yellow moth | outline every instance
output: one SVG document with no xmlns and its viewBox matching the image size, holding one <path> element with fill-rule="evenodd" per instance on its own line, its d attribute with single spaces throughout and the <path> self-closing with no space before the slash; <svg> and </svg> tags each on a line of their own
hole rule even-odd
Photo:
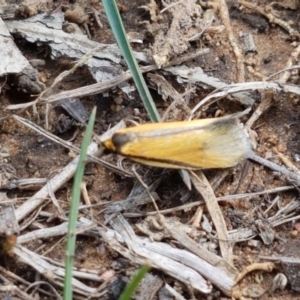
<svg viewBox="0 0 300 300">
<path fill-rule="evenodd" d="M 249 139 L 238 119 L 248 111 L 230 115 L 223 117 L 189 121 L 158 123 L 144 124 L 139 126 L 122 129 L 113 134 L 111 138 L 103 142 L 104 147 L 114 152 L 143 164 L 158 167 L 178 169 L 196 169 L 225 168 L 234 166 L 243 159 L 247 157 L 251 150 Z"/>
</svg>

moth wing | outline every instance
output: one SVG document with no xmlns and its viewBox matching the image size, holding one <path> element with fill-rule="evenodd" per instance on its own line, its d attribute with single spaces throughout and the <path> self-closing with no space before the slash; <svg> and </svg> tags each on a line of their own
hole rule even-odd
<svg viewBox="0 0 300 300">
<path fill-rule="evenodd" d="M 119 150 L 120 155 L 128 156 L 137 161 L 148 165 L 155 166 L 173 168 L 201 169 L 216 168 L 224 168 L 236 165 L 241 159 L 245 158 L 250 150 L 250 146 L 247 135 L 241 125 L 236 118 L 226 118 L 201 120 L 192 122 L 181 122 L 173 123 L 173 128 L 177 129 L 172 131 L 171 123 L 167 123 L 167 135 L 163 126 L 155 131 L 148 131 L 152 134 L 143 134 L 143 130 L 138 132 L 130 139 L 130 143 L 124 143 Z M 185 125 L 178 129 L 179 124 Z"/>
</svg>

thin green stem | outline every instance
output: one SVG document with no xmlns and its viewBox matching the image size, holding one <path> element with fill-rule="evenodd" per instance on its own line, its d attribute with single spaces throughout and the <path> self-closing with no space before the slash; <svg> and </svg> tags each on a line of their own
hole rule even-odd
<svg viewBox="0 0 300 300">
<path fill-rule="evenodd" d="M 67 238 L 66 255 L 66 262 L 64 284 L 64 300 L 72 300 L 72 293 L 73 295 L 72 286 L 72 273 L 74 262 L 75 249 L 76 237 L 75 233 L 78 214 L 78 210 L 80 199 L 80 187 L 82 180 L 84 172 L 85 161 L 87 156 L 87 152 L 92 136 L 96 113 L 96 107 L 92 111 L 86 130 L 83 140 L 77 168 L 75 175 L 72 191 L 72 200 L 70 210 L 68 228 Z"/>
<path fill-rule="evenodd" d="M 144 278 L 147 272 L 149 272 L 149 271 L 151 267 L 146 265 L 145 265 L 141 267 L 138 272 L 130 282 L 127 286 L 123 293 L 121 295 L 119 299 L 120 300 L 129 300 L 131 299 L 133 294 L 137 288 L 142 279 Z"/>
<path fill-rule="evenodd" d="M 103 5 L 111 27 L 117 42 L 132 74 L 133 78 L 145 107 L 153 123 L 154 122 L 160 122 L 160 117 L 153 100 L 143 76 L 140 70 L 129 43 L 127 37 L 120 15 L 115 0 L 102 0 Z"/>
</svg>

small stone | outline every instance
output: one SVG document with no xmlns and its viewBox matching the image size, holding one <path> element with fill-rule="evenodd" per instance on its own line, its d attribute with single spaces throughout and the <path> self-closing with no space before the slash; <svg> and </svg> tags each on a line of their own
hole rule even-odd
<svg viewBox="0 0 300 300">
<path fill-rule="evenodd" d="M 294 230 L 289 233 L 289 234 L 291 238 L 296 238 L 298 234 L 298 231 L 296 230 Z"/>
<path fill-rule="evenodd" d="M 251 247 L 256 248 L 261 247 L 262 244 L 261 241 L 257 240 L 249 240 L 248 242 L 248 246 Z"/>
<path fill-rule="evenodd" d="M 242 295 L 245 297 L 254 298 L 258 298 L 262 296 L 262 295 L 267 291 L 260 286 L 262 285 L 256 284 L 250 284 L 242 290 Z"/>
<path fill-rule="evenodd" d="M 265 156 L 266 159 L 268 159 L 272 157 L 273 157 L 273 153 L 270 151 L 266 151 Z"/>
<path fill-rule="evenodd" d="M 101 258 L 102 257 L 107 253 L 107 252 L 104 244 L 102 243 L 101 242 L 97 248 L 97 252 Z"/>
<path fill-rule="evenodd" d="M 292 104 L 295 106 L 297 106 L 299 103 L 299 98 L 294 97 L 292 100 Z"/>
<path fill-rule="evenodd" d="M 294 47 L 297 47 L 298 45 L 298 43 L 294 41 L 295 42 L 293 42 L 290 44 Z"/>
<path fill-rule="evenodd" d="M 293 157 L 294 162 L 299 162 L 300 160 L 300 155 L 296 153 L 297 154 L 292 154 L 292 159 Z"/>
<path fill-rule="evenodd" d="M 138 108 L 134 108 L 133 112 L 134 110 L 134 115 L 136 116 L 140 115 L 140 110 Z"/>
<path fill-rule="evenodd" d="M 272 284 L 272 286 L 270 292 L 272 293 L 278 289 L 283 290 L 286 286 L 288 282 L 287 277 L 282 273 L 278 273 L 274 278 Z"/>
</svg>

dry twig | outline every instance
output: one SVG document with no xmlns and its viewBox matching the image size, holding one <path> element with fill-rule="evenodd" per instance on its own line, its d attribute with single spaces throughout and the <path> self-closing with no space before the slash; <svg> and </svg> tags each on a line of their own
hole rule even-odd
<svg viewBox="0 0 300 300">
<path fill-rule="evenodd" d="M 216 230 L 222 256 L 229 264 L 233 265 L 233 249 L 230 244 L 225 222 L 221 211 L 213 191 L 210 185 L 202 171 L 198 171 L 195 173 L 190 171 L 191 179 L 193 184 L 197 190 L 203 197 L 213 222 Z"/>
</svg>

